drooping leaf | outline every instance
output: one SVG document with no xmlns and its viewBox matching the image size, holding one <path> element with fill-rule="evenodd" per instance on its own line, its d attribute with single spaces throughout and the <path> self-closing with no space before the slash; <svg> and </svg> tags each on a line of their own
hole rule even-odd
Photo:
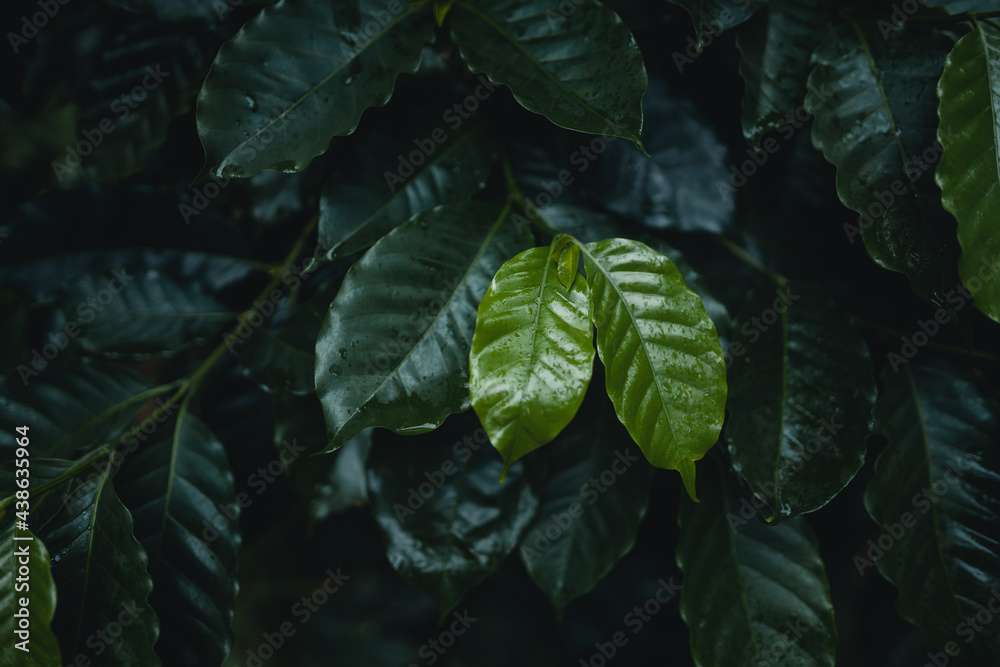
<svg viewBox="0 0 1000 667">
<path fill-rule="evenodd" d="M 58 642 L 50 626 L 56 605 L 56 590 L 50 567 L 50 556 L 45 544 L 29 531 L 15 529 L 15 523 L 0 531 L 0 663 L 28 667 L 60 667 L 64 664 L 61 659 Z M 21 628 L 21 619 L 26 619 L 28 628 Z M 21 600 L 28 602 L 22 607 Z M 10 516 L 15 512 L 11 507 Z"/>
<path fill-rule="evenodd" d="M 874 25 L 849 22 L 829 32 L 813 56 L 814 68 L 807 82 L 814 93 L 806 98 L 806 107 L 814 116 L 812 142 L 837 169 L 837 192 L 844 205 L 861 214 L 857 226 L 849 222 L 843 226 L 850 242 L 860 235 L 871 258 L 884 267 L 905 274 L 918 295 L 943 303 L 944 293 L 959 283 L 955 268 L 958 252 L 953 219 L 941 208 L 940 195 L 930 173 L 942 153 L 936 137 L 938 123 L 934 101 L 928 92 L 936 83 L 951 42 L 943 33 L 908 24 L 900 31 L 880 33 Z"/>
<path fill-rule="evenodd" d="M 316 344 L 316 389 L 324 408 L 329 438 L 328 452 L 337 448 L 365 428 L 379 426 L 403 433 L 423 433 L 436 427 L 450 414 L 463 411 L 470 406 L 467 384 L 470 346 L 479 302 L 502 263 L 530 244 L 528 230 L 512 222 L 500 206 L 479 202 L 444 205 L 419 214 L 382 238 L 349 271 L 337 296 L 333 301 Z"/>
<path fill-rule="evenodd" d="M 746 21 L 756 12 L 766 5 L 768 0 L 670 0 L 671 3 L 681 6 L 690 14 L 697 34 L 696 46 L 699 51 L 724 31 L 732 28 Z"/>
<path fill-rule="evenodd" d="M 163 662 L 169 665 L 219 664 L 228 654 L 232 645 L 231 623 L 237 590 L 236 555 L 241 540 L 238 522 L 229 520 L 221 511 L 237 506 L 232 473 L 223 446 L 199 419 L 182 410 L 172 422 L 160 426 L 150 440 L 122 452 L 125 458 L 117 478 L 121 500 L 131 512 L 135 523 L 133 532 L 149 556 L 148 569 L 154 586 L 149 602 L 158 613 L 161 628 L 156 650 Z"/>
<path fill-rule="evenodd" d="M 740 501 L 741 490 L 737 482 L 714 462 L 704 464 L 702 502 L 697 505 L 683 498 L 679 516 L 680 536 L 675 557 L 684 574 L 680 603 L 681 614 L 690 629 L 690 647 L 696 665 L 798 665 L 810 667 L 831 667 L 835 664 L 837 637 L 829 586 L 815 537 L 804 519 L 799 517 L 772 527 L 762 523 Z"/>
<path fill-rule="evenodd" d="M 358 153 L 364 157 L 364 163 L 336 175 L 325 185 L 321 201 L 319 227 L 319 244 L 328 249 L 328 257 L 337 258 L 368 247 L 395 227 L 420 212 L 441 204 L 464 201 L 482 187 L 496 153 L 483 125 L 464 132 L 441 146 L 433 138 L 446 133 L 440 128 L 420 134 L 425 149 L 429 141 L 433 151 L 429 157 L 411 141 L 404 147 L 370 141 L 360 147 Z M 374 162 L 390 167 L 382 173 L 364 167 Z M 415 150 L 420 157 L 418 166 L 412 163 L 409 157 Z M 402 156 L 406 164 L 400 163 L 397 156 Z"/>
<path fill-rule="evenodd" d="M 939 648 L 953 641 L 960 647 L 960 656 L 977 664 L 991 664 L 1000 659 L 1000 635 L 993 626 L 979 633 L 969 619 L 996 605 L 993 600 L 1000 587 L 1000 478 L 1000 456 L 995 445 L 1000 439 L 1000 406 L 979 388 L 970 373 L 940 359 L 920 357 L 885 376 L 886 387 L 875 410 L 877 431 L 891 441 L 876 463 L 875 473 L 864 495 L 869 513 L 882 529 L 882 534 L 863 558 L 856 556 L 854 562 L 862 574 L 872 564 L 899 589 L 897 609 L 904 618 L 921 628 L 928 643 Z"/>
<path fill-rule="evenodd" d="M 158 269 L 122 267 L 112 271 L 88 273 L 77 277 L 65 287 L 59 299 L 61 315 L 55 322 L 55 335 L 65 332 L 72 335 L 71 326 L 78 332 L 72 341 L 88 353 L 149 354 L 179 351 L 217 334 L 235 315 L 197 282 L 180 279 Z"/>
<path fill-rule="evenodd" d="M 108 440 L 124 429 L 147 401 L 155 396 L 145 379 L 130 369 L 114 364 L 81 359 L 70 365 L 54 363 L 35 371 L 36 366 L 24 367 L 36 374 L 18 376 L 18 371 L 0 380 L 0 448 L 8 459 L 16 446 L 14 427 L 28 425 L 31 430 L 29 435 L 39 449 L 32 454 L 52 456 L 92 448 Z"/>
<path fill-rule="evenodd" d="M 248 22 L 235 37 L 223 45 L 198 96 L 197 128 L 206 152 L 206 170 L 219 177 L 249 177 L 265 169 L 301 172 L 315 156 L 325 151 L 332 137 L 352 134 L 365 108 L 384 105 L 389 100 L 398 74 L 415 72 L 420 63 L 423 45 L 433 38 L 433 20 L 417 6 L 403 0 L 355 0 L 345 3 L 318 3 L 307 0 L 284 0 Z"/>
<path fill-rule="evenodd" d="M 333 454 L 334 460 L 323 483 L 316 494 L 311 500 L 310 515 L 313 521 L 321 521 L 332 514 L 338 513 L 353 507 L 368 505 L 368 493 L 366 471 L 367 461 L 372 444 L 372 430 L 364 430 Z"/>
<path fill-rule="evenodd" d="M 795 119 L 795 113 L 805 99 L 810 57 L 828 29 L 828 14 L 810 0 L 771 0 L 768 4 L 739 29 L 735 40 L 740 52 L 739 72 L 745 84 L 742 108 L 742 121 L 743 135 L 754 147 L 758 146 L 764 134 Z"/>
<path fill-rule="evenodd" d="M 474 72 L 484 72 L 493 82 L 508 86 L 519 103 L 530 111 L 541 114 L 558 126 L 577 131 L 625 138 L 642 148 L 641 134 L 643 125 L 641 102 L 647 83 L 645 67 L 635 39 L 618 16 L 596 0 L 575 0 L 570 11 L 542 0 L 458 0 L 450 11 L 451 35 L 465 61 Z"/>
<path fill-rule="evenodd" d="M 726 397 L 725 365 L 716 329 L 698 296 L 689 290 L 673 262 L 639 242 L 626 239 L 610 239 L 584 245 L 582 253 L 592 292 L 594 322 L 597 329 L 597 350 L 606 369 L 606 386 L 618 416 L 649 461 L 656 467 L 679 470 L 690 497 L 695 498 L 695 463 L 716 443 L 722 426 Z"/>
<path fill-rule="evenodd" d="M 520 557 L 531 577 L 551 600 L 558 615 L 569 602 L 590 591 L 633 546 L 639 524 L 646 512 L 654 469 L 646 463 L 613 413 L 613 408 L 601 386 L 592 386 L 576 419 L 550 446 L 546 478 L 539 492 L 539 507 L 535 518 L 525 531 L 519 546 Z"/>
<path fill-rule="evenodd" d="M 436 432 L 420 437 L 414 444 L 381 442 L 377 436 L 368 460 L 368 481 L 369 501 L 385 536 L 389 561 L 406 581 L 430 594 L 436 601 L 443 617 L 457 605 L 468 590 L 496 569 L 515 547 L 524 529 L 535 514 L 538 502 L 521 465 L 512 466 L 505 483 L 496 484 L 503 464 L 493 452 L 483 430 L 475 429 L 475 420 L 466 415 L 455 418 Z"/>
<path fill-rule="evenodd" d="M 792 517 L 822 507 L 847 485 L 864 463 L 876 392 L 867 345 L 850 320 L 844 305 L 829 293 L 829 288 L 793 282 L 781 288 L 754 290 L 733 325 L 734 336 L 729 349 L 733 356 L 725 434 L 735 470 L 746 480 L 755 494 L 769 506 L 774 518 Z"/>
<path fill-rule="evenodd" d="M 102 473 L 84 484 L 38 532 L 38 536 L 48 547 L 51 554 L 52 574 L 57 586 L 58 600 L 53 625 L 63 656 L 69 661 L 82 653 L 95 667 L 128 664 L 156 666 L 162 664 L 153 649 L 159 633 L 157 614 L 146 601 L 154 585 L 147 570 L 148 555 L 133 535 L 133 519 L 118 497 L 109 479 L 113 466 L 105 465 Z M 118 638 L 109 641 L 110 635 L 120 631 Z M 55 495 L 49 495 L 50 502 L 59 502 Z"/>
<path fill-rule="evenodd" d="M 550 442 L 572 419 L 583 400 L 593 370 L 594 350 L 592 333 L 590 289 L 585 278 L 580 275 L 568 291 L 560 280 L 558 266 L 549 247 L 538 247 L 524 251 L 506 262 L 497 273 L 479 307 L 471 346 L 469 388 L 472 404 L 493 444 L 504 458 L 501 482 L 511 464 L 529 452 Z"/>
<path fill-rule="evenodd" d="M 973 296 L 976 306 L 994 320 L 1000 322 L 1000 286 L 997 273 L 1000 268 L 1000 232 L 996 224 L 1000 214 L 1000 125 L 996 116 L 1000 107 L 1000 27 L 992 21 L 974 21 L 974 29 L 957 43 L 947 58 L 938 88 L 940 125 L 937 139 L 945 147 L 935 176 L 941 188 L 943 205 L 958 220 L 958 240 L 962 248 L 958 269 L 962 282 Z"/>
</svg>

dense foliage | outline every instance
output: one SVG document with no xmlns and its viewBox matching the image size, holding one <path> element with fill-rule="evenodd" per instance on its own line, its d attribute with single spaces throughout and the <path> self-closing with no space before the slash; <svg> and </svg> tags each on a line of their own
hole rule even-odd
<svg viewBox="0 0 1000 667">
<path fill-rule="evenodd" d="M 0 665 L 593 665 L 994 665 L 1000 663 L 1000 177 L 1000 7 L 985 1 L 621 0 L 42 0 L 6 6 L 7 79 L 0 87 L 0 329 Z"/>
</svg>

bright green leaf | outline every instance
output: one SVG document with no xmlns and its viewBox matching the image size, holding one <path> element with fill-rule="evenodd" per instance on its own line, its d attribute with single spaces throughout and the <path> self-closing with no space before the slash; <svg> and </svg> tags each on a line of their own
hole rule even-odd
<svg viewBox="0 0 1000 667">
<path fill-rule="evenodd" d="M 54 613 L 57 595 L 50 567 L 50 556 L 45 544 L 29 531 L 15 530 L 15 524 L 12 523 L 0 532 L 0 664 L 22 667 L 60 667 L 64 664 L 61 660 L 58 642 L 50 626 Z M 15 634 L 19 623 L 14 613 L 22 611 L 19 599 L 28 599 L 27 611 L 28 637 Z M 23 562 L 26 549 L 29 575 L 17 577 L 18 585 L 16 590 L 15 576 Z"/>
<path fill-rule="evenodd" d="M 326 150 L 332 137 L 352 134 L 366 108 L 383 105 L 389 100 L 398 74 L 415 72 L 420 63 L 423 45 L 433 39 L 433 24 L 428 15 L 410 2 L 391 0 L 356 0 L 346 3 L 305 0 L 283 0 L 276 5 L 265 9 L 222 47 L 199 94 L 197 118 L 199 135 L 205 148 L 207 172 L 220 177 L 249 177 L 265 169 L 301 172 L 315 156 Z"/>
<path fill-rule="evenodd" d="M 558 126 L 582 132 L 623 137 L 633 142 L 641 149 L 642 114 L 641 101 L 648 83 L 642 57 L 634 38 L 618 16 L 596 0 L 575 0 L 565 14 L 561 6 L 542 0 L 457 0 L 451 12 L 451 34 L 468 66 L 475 72 L 485 72 L 491 81 L 508 86 L 519 103 L 530 111 L 541 114 Z"/>
<path fill-rule="evenodd" d="M 610 239 L 583 246 L 585 268 L 592 291 L 594 322 L 597 328 L 597 349 L 606 368 L 606 386 L 618 416 L 650 462 L 657 467 L 679 470 L 690 497 L 695 498 L 695 463 L 716 443 L 723 423 L 726 398 L 726 369 L 717 332 L 699 297 L 689 289 L 672 261 L 639 242 L 626 239 Z"/>
<path fill-rule="evenodd" d="M 989 21 L 975 21 L 973 30 L 958 42 L 948 57 L 938 87 L 940 125 L 937 137 L 945 149 L 936 173 L 937 182 L 941 186 L 943 206 L 958 219 L 958 240 L 962 248 L 958 269 L 963 284 L 973 294 L 976 306 L 994 320 L 1000 322 L 1000 285 L 997 273 L 1000 268 L 1000 174 L 1000 37 L 1000 27 Z"/>
<path fill-rule="evenodd" d="M 561 284 L 556 260 L 551 257 L 551 247 L 537 247 L 522 252 L 501 267 L 480 304 L 470 354 L 470 388 L 471 402 L 493 444 L 505 459 L 501 481 L 512 463 L 528 453 L 550 442 L 572 419 L 583 400 L 592 373 L 594 353 L 591 319 L 590 288 L 581 275 L 568 290 Z"/>
<path fill-rule="evenodd" d="M 382 238 L 350 269 L 330 309 L 316 344 L 315 384 L 326 418 L 329 441 L 327 451 L 335 450 L 365 428 L 379 426 L 403 433 L 421 433 L 437 427 L 448 415 L 468 409 L 469 354 L 478 305 L 501 264 L 531 243 L 528 231 L 510 220 L 507 209 L 481 201 L 440 206 L 419 214 Z"/>
</svg>

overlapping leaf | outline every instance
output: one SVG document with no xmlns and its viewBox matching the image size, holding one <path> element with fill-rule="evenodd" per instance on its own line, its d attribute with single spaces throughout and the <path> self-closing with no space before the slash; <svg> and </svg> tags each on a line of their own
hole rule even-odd
<svg viewBox="0 0 1000 667">
<path fill-rule="evenodd" d="M 484 185 L 490 167 L 495 157 L 495 150 L 485 131 L 485 126 L 478 126 L 461 134 L 440 147 L 431 137 L 436 136 L 433 131 L 419 135 L 434 148 L 428 157 L 410 142 L 405 150 L 370 142 L 359 149 L 365 163 L 345 173 L 338 173 L 325 185 L 320 207 L 319 242 L 333 258 L 346 255 L 369 246 L 394 228 L 414 215 L 437 205 L 466 200 Z M 409 162 L 409 156 L 415 149 L 421 157 L 417 166 Z M 381 172 L 363 167 L 381 162 L 384 168 Z M 405 164 L 398 161 L 401 154 Z"/>
<path fill-rule="evenodd" d="M 35 375 L 23 371 L 28 384 L 16 375 L 8 375 L 0 381 L 0 449 L 10 455 L 16 447 L 14 427 L 27 425 L 31 428 L 29 435 L 39 449 L 32 451 L 36 455 L 53 455 L 95 447 L 122 431 L 154 393 L 150 393 L 148 383 L 137 373 L 119 365 L 82 359 L 70 365 L 51 363 L 37 372 L 34 367 L 24 366 Z"/>
<path fill-rule="evenodd" d="M 130 664 L 155 666 L 161 663 L 153 648 L 160 631 L 156 613 L 146 602 L 153 585 L 147 569 L 148 556 L 133 534 L 133 518 L 115 493 L 110 480 L 111 466 L 105 466 L 102 473 L 82 486 L 38 532 L 38 537 L 44 541 L 51 553 L 52 573 L 58 592 L 58 602 L 53 624 L 65 661 L 79 663 L 77 656 L 82 655 L 96 667 Z M 108 642 L 109 635 L 118 631 L 120 627 L 120 636 Z"/>
<path fill-rule="evenodd" d="M 316 345 L 315 387 L 323 405 L 329 439 L 328 451 L 337 448 L 365 428 L 379 426 L 403 433 L 421 433 L 437 427 L 448 415 L 469 408 L 468 382 L 469 352 L 479 302 L 502 263 L 531 244 L 527 230 L 511 222 L 505 209 L 481 201 L 440 206 L 415 216 L 376 243 L 349 271 L 338 294 L 332 303 Z"/>
<path fill-rule="evenodd" d="M 430 594 L 436 601 L 443 617 L 459 603 L 467 590 L 494 571 L 515 547 L 524 529 L 535 514 L 538 502 L 521 465 L 514 465 L 503 485 L 496 482 L 503 465 L 480 429 L 475 432 L 475 419 L 467 415 L 455 419 L 442 428 L 412 444 L 376 441 L 368 459 L 368 479 L 369 501 L 386 538 L 388 560 L 405 580 Z"/>
<path fill-rule="evenodd" d="M 876 428 L 891 441 L 876 463 L 875 474 L 865 492 L 865 503 L 872 518 L 884 529 L 874 550 L 854 560 L 862 574 L 874 561 L 881 573 L 899 588 L 898 610 L 902 616 L 922 629 L 929 644 L 940 648 L 953 641 L 960 647 L 960 656 L 977 664 L 993 664 L 1000 658 L 1000 637 L 994 625 L 978 632 L 969 618 L 982 618 L 996 604 L 992 601 L 1000 587 L 1000 479 L 1000 458 L 996 445 L 1000 437 L 1000 406 L 983 392 L 971 374 L 941 359 L 921 357 L 886 375 L 886 388 L 876 408 Z"/>
<path fill-rule="evenodd" d="M 742 354 L 735 356 L 729 376 L 730 386 L 726 435 L 735 470 L 746 480 L 755 494 L 769 506 L 775 518 L 794 516 L 820 508 L 845 487 L 864 463 L 866 448 L 865 440 L 871 429 L 876 390 L 866 343 L 850 321 L 843 305 L 830 295 L 828 290 L 793 282 L 782 288 L 754 290 L 733 326 L 734 335 L 730 352 L 738 342 Z"/>
<path fill-rule="evenodd" d="M 134 534 L 149 556 L 148 570 L 154 584 L 150 602 L 159 615 L 162 635 L 155 649 L 165 664 L 219 663 L 227 656 L 232 645 L 231 623 L 237 590 L 236 557 L 241 537 L 238 524 L 222 514 L 222 508 L 229 510 L 236 506 L 233 477 L 223 446 L 199 419 L 183 411 L 171 422 L 160 426 L 148 442 L 137 443 L 135 452 L 125 451 L 118 484 L 121 500 L 131 512 L 135 523 Z"/>
<path fill-rule="evenodd" d="M 945 148 L 936 173 L 937 182 L 941 186 L 943 205 L 958 219 L 958 239 L 962 249 L 958 269 L 962 282 L 973 295 L 977 307 L 994 320 L 1000 321 L 1000 233 L 996 225 L 1000 215 L 1000 103 L 1000 27 L 992 21 L 975 21 L 973 30 L 959 41 L 947 58 L 938 88 L 940 125 L 939 140 Z"/>
<path fill-rule="evenodd" d="M 465 61 L 474 72 L 484 72 L 492 81 L 508 86 L 519 103 L 529 110 L 543 115 L 558 126 L 583 132 L 624 137 L 641 148 L 642 116 L 641 101 L 647 85 L 646 72 L 638 46 L 628 29 L 617 15 L 596 0 L 575 0 L 568 10 L 541 0 L 457 0 L 450 12 L 451 34 Z"/>
<path fill-rule="evenodd" d="M 591 318 L 590 290 L 585 278 L 578 275 L 567 290 L 560 279 L 558 258 L 552 258 L 549 247 L 538 247 L 524 251 L 506 262 L 497 273 L 479 307 L 470 355 L 470 388 L 471 402 L 493 444 L 504 458 L 501 481 L 512 463 L 526 454 L 551 441 L 572 419 L 583 400 L 592 373 L 594 353 Z"/>
<path fill-rule="evenodd" d="M 828 16 L 811 0 L 770 0 L 769 4 L 740 28 L 735 41 L 741 53 L 739 70 L 745 84 L 742 109 L 742 124 L 744 137 L 754 146 L 758 146 L 764 134 L 793 120 L 806 95 L 806 81 L 810 70 L 809 59 L 828 28 Z"/>
<path fill-rule="evenodd" d="M 578 416 L 566 431 L 550 445 L 546 478 L 539 492 L 539 508 L 535 518 L 525 531 L 519 546 L 520 557 L 531 577 L 551 600 L 558 613 L 571 601 L 591 590 L 634 545 L 639 524 L 646 512 L 654 469 L 646 463 L 613 413 L 612 407 L 601 386 L 592 386 Z"/>
<path fill-rule="evenodd" d="M 678 470 L 691 497 L 695 497 L 695 461 L 701 458 L 717 440 L 723 421 L 726 396 L 725 366 L 716 329 L 698 296 L 689 290 L 676 267 L 666 258 L 638 241 L 611 239 L 585 245 L 582 253 L 593 296 L 594 322 L 597 328 L 597 348 L 606 369 L 606 387 L 618 416 L 653 466 Z"/>
<path fill-rule="evenodd" d="M 955 269 L 958 253 L 953 221 L 941 207 L 940 194 L 930 174 L 941 154 L 937 139 L 938 121 L 930 91 L 936 83 L 951 42 L 943 33 L 913 25 L 883 35 L 873 25 L 848 22 L 829 33 L 812 57 L 815 67 L 807 80 L 813 92 L 806 100 L 806 107 L 814 116 L 812 142 L 837 169 L 837 191 L 844 205 L 862 214 L 857 225 L 848 223 L 843 228 L 851 242 L 860 234 L 871 257 L 882 266 L 905 274 L 918 294 L 940 303 L 958 281 Z M 941 128 L 955 133 L 959 128 Z"/>
<path fill-rule="evenodd" d="M 56 590 L 50 567 L 50 556 L 44 543 L 27 530 L 15 530 L 15 523 L 0 531 L 0 663 L 22 667 L 60 667 L 64 664 L 61 660 L 58 642 L 50 627 L 56 604 Z M 26 577 L 19 569 L 26 565 L 29 571 Z M 21 618 L 29 623 L 26 629 L 20 627 Z M 25 598 L 29 604 L 23 608 L 20 602 Z M 22 609 L 27 611 L 27 617 L 21 616 Z M 15 634 L 15 630 L 20 630 L 27 635 Z"/>
<path fill-rule="evenodd" d="M 216 176 L 251 176 L 263 170 L 302 171 L 312 158 L 326 150 L 332 137 L 353 133 L 365 108 L 384 105 L 390 98 L 397 75 L 418 69 L 424 44 L 433 38 L 433 19 L 416 5 L 400 0 L 355 0 L 345 3 L 318 3 L 307 0 L 287 0 L 264 10 L 222 47 L 198 96 L 197 128 L 206 152 L 206 170 Z"/>
<path fill-rule="evenodd" d="M 803 517 L 796 518 L 773 527 L 762 523 L 740 501 L 740 487 L 713 462 L 704 464 L 702 502 L 697 505 L 683 498 L 679 519 L 681 533 L 675 557 L 684 574 L 680 603 L 681 615 L 690 628 L 690 648 L 697 666 L 770 664 L 832 667 L 835 663 L 837 636 L 829 587 L 815 537 Z"/>
<path fill-rule="evenodd" d="M 699 51 L 725 31 L 745 22 L 766 4 L 768 0 L 669 0 L 674 4 L 681 6 L 689 13 L 693 22 L 697 36 L 696 45 Z"/>
</svg>

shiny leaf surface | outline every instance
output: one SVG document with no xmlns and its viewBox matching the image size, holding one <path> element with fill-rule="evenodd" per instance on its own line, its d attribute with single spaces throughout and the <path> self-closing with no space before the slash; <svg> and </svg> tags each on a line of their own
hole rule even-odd
<svg viewBox="0 0 1000 667">
<path fill-rule="evenodd" d="M 3 664 L 24 667 L 62 667 L 58 642 L 50 626 L 56 603 L 56 590 L 50 567 L 50 555 L 44 543 L 27 530 L 15 530 L 15 524 L 11 523 L 0 532 L 0 660 Z M 28 612 L 26 635 L 15 634 L 24 608 Z M 27 565 L 28 575 L 19 572 L 19 568 Z M 27 607 L 22 607 L 21 600 L 28 601 Z"/>
</svg>

